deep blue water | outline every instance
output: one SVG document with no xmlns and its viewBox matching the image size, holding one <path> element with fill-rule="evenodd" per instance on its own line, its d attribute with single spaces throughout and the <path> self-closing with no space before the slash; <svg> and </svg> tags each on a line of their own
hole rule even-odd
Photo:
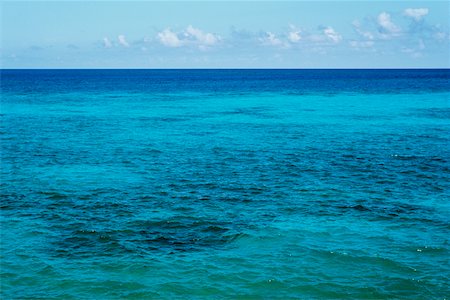
<svg viewBox="0 0 450 300">
<path fill-rule="evenodd" d="M 339 299 L 444 299 L 450 297 L 450 174 L 450 70 L 1 70 L 1 299 L 137 299 L 148 298 Z"/>
</svg>

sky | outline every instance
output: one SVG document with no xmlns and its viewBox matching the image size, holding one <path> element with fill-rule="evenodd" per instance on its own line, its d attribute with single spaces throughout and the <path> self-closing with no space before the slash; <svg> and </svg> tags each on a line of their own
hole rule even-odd
<svg viewBox="0 0 450 300">
<path fill-rule="evenodd" d="M 450 1 L 282 1 L 79 1 L 1 1 L 1 25 L 0 68 L 450 68 Z"/>
</svg>

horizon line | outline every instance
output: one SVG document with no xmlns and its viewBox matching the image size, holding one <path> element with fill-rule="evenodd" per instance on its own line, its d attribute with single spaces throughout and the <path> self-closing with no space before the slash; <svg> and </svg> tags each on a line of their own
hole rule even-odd
<svg viewBox="0 0 450 300">
<path fill-rule="evenodd" d="M 410 68 L 406 67 L 395 68 L 397 67 L 387 68 L 0 68 L 0 71 L 28 70 L 92 70 L 450 70 L 450 67 L 412 67 Z"/>
</svg>

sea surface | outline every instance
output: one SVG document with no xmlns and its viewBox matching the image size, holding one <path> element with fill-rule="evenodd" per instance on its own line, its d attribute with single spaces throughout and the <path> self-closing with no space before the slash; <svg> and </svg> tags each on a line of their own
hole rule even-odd
<svg viewBox="0 0 450 300">
<path fill-rule="evenodd" d="M 1 222 L 0 299 L 450 299 L 450 70 L 1 70 Z"/>
</svg>

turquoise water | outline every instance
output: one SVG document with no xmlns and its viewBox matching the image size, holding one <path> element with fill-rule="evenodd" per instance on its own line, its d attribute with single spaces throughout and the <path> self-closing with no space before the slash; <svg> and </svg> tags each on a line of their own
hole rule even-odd
<svg viewBox="0 0 450 300">
<path fill-rule="evenodd" d="M 176 298 L 309 299 L 444 299 L 449 297 L 450 176 L 450 105 L 449 70 L 308 70 L 204 70 L 14 71 L 2 70 L 1 134 L 1 299 L 172 299 Z"/>
</svg>

